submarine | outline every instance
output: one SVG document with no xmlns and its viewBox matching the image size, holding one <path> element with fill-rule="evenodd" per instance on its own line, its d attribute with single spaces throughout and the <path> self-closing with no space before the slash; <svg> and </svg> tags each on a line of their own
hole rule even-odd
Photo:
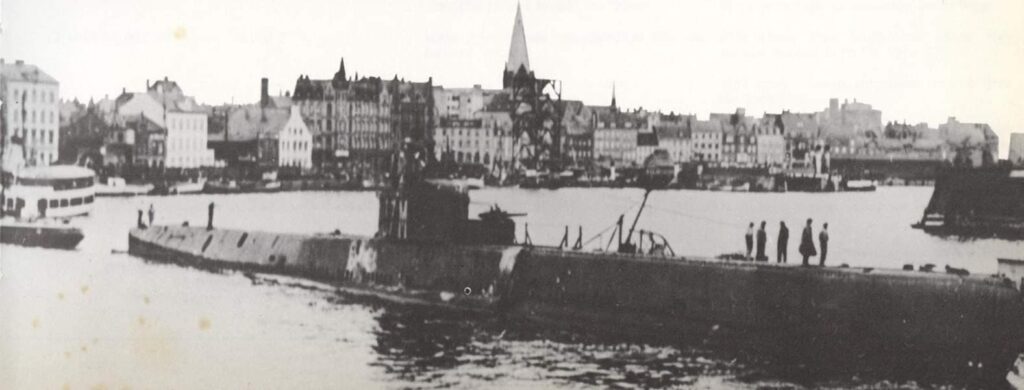
<svg viewBox="0 0 1024 390">
<path fill-rule="evenodd" d="M 129 253 L 144 258 L 206 268 L 244 270 L 301 276 L 333 284 L 340 293 L 456 310 L 467 310 L 640 340 L 705 340 L 709 337 L 745 340 L 774 357 L 827 357 L 841 363 L 874 361 L 874 370 L 912 371 L 921 369 L 956 376 L 985 378 L 987 384 L 1005 385 L 1005 377 L 1024 347 L 1024 298 L 1020 284 L 1006 275 L 1019 275 L 1020 270 L 989 275 L 855 267 L 807 267 L 676 255 L 668 241 L 655 233 L 635 230 L 643 205 L 628 228 L 623 214 L 607 251 L 587 251 L 580 245 L 541 246 L 516 239 L 514 215 L 495 207 L 476 218 L 469 218 L 469 189 L 430 177 L 424 146 L 407 140 L 394 157 L 395 168 L 387 187 L 379 192 L 378 232 L 372 237 L 336 233 L 309 235 L 183 226 L 140 226 L 129 231 Z M 665 178 L 647 175 L 645 198 Z"/>
</svg>

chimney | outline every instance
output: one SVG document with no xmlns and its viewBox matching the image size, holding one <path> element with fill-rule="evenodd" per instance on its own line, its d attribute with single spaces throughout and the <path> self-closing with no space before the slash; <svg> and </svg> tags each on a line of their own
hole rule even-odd
<svg viewBox="0 0 1024 390">
<path fill-rule="evenodd" d="M 150 81 L 148 78 L 146 81 L 146 89 L 149 90 L 150 88 Z"/>
<path fill-rule="evenodd" d="M 261 79 L 261 83 L 260 102 L 261 107 L 265 107 L 269 104 L 268 85 L 268 78 L 265 77 Z"/>
</svg>

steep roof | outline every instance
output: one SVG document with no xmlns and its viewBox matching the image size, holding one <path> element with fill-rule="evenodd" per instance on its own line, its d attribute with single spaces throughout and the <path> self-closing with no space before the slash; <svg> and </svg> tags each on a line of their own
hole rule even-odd
<svg viewBox="0 0 1024 390">
<path fill-rule="evenodd" d="M 654 129 L 655 133 L 659 139 L 669 139 L 674 138 L 683 139 L 687 139 L 691 138 L 691 129 L 689 126 L 672 124 L 673 125 L 663 125 L 655 126 Z"/>
<path fill-rule="evenodd" d="M 34 65 L 28 64 L 19 61 L 13 64 L 5 62 L 0 68 L 0 73 L 4 80 L 51 84 L 58 84 L 57 80 Z"/>
<path fill-rule="evenodd" d="M 703 121 L 699 120 L 694 123 L 693 132 L 705 133 L 709 133 L 722 132 L 721 123 L 712 121 Z"/>
<path fill-rule="evenodd" d="M 256 105 L 250 105 L 237 108 L 231 111 L 228 120 L 228 141 L 234 142 L 255 140 L 259 138 L 274 138 L 283 130 L 290 117 L 290 109 L 270 108 L 262 109 Z"/>
<path fill-rule="evenodd" d="M 513 30 L 510 46 L 508 59 L 504 70 L 515 73 L 522 67 L 529 73 L 530 69 L 529 61 L 520 5 L 517 4 L 517 8 Z"/>
</svg>

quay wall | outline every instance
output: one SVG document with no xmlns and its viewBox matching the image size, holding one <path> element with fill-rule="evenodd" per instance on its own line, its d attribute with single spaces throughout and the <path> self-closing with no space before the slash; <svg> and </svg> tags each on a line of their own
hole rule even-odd
<svg viewBox="0 0 1024 390">
<path fill-rule="evenodd" d="M 653 334 L 677 331 L 693 323 L 762 330 L 816 341 L 833 340 L 858 340 L 875 347 L 954 351 L 989 361 L 999 361 L 1020 352 L 1024 319 L 1024 301 L 1020 292 L 1000 277 L 854 268 L 818 268 L 707 259 L 579 252 L 542 247 L 456 245 L 401 242 L 340 235 L 302 235 L 215 229 L 158 226 L 131 230 L 129 252 L 146 257 L 301 275 L 401 297 L 412 297 L 424 301 L 473 307 L 550 320 L 636 329 Z"/>
</svg>

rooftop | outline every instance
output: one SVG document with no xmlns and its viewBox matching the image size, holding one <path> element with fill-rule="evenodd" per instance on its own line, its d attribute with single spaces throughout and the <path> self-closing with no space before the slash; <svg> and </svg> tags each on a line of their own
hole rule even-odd
<svg viewBox="0 0 1024 390">
<path fill-rule="evenodd" d="M 57 80 L 34 65 L 26 64 L 20 60 L 12 64 L 5 61 L 0 64 L 0 72 L 4 80 L 15 81 L 51 84 L 58 84 Z"/>
</svg>

